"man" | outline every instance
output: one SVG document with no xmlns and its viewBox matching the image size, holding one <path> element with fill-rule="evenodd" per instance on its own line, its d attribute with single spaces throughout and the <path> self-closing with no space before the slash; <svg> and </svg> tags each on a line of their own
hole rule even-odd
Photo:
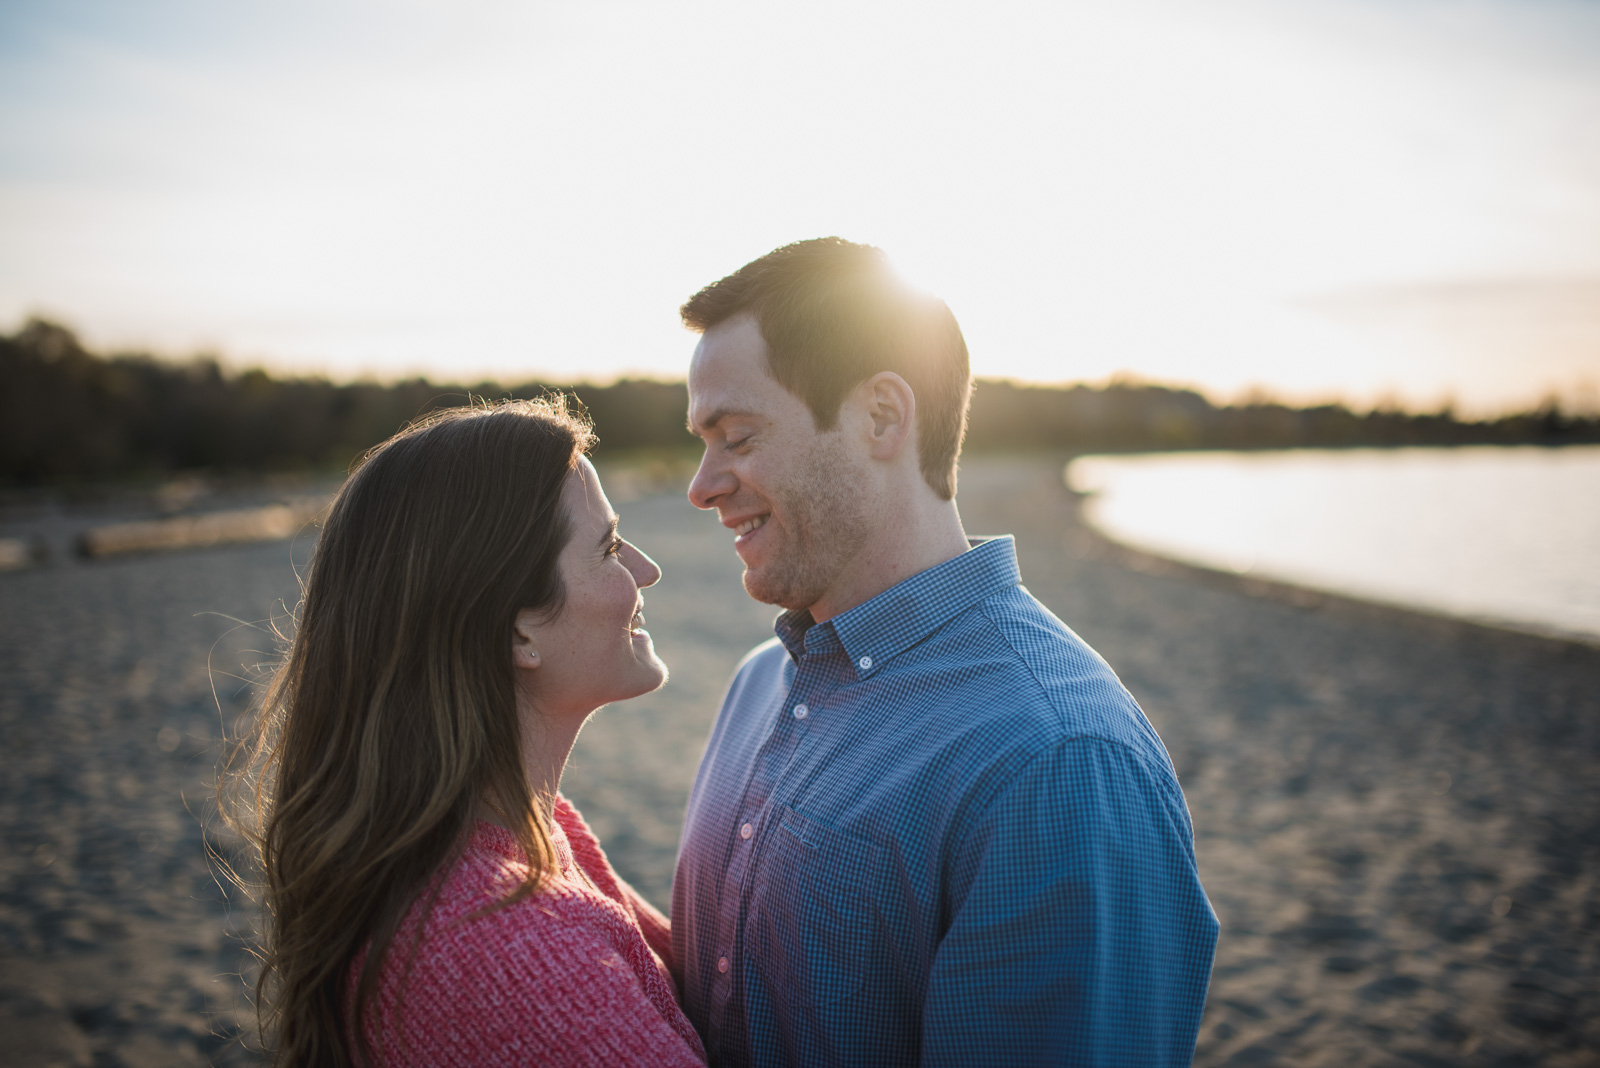
<svg viewBox="0 0 1600 1068">
<path fill-rule="evenodd" d="M 953 497 L 970 387 L 966 346 L 949 308 L 899 284 L 879 250 L 831 238 L 784 246 L 697 293 L 681 310 L 685 323 L 702 334 L 689 371 L 689 424 L 706 449 L 688 496 L 732 531 L 749 595 L 782 608 L 776 639 L 753 650 L 736 670 L 690 796 L 673 894 L 674 965 L 685 1005 L 715 1065 L 1189 1064 L 1219 928 L 1196 875 L 1189 815 L 1165 749 L 1133 699 L 1098 655 L 1022 588 L 1011 537 L 968 542 Z"/>
</svg>

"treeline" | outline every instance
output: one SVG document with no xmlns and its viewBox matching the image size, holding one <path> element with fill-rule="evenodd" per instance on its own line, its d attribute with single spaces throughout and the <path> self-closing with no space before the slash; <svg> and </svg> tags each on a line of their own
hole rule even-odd
<svg viewBox="0 0 1600 1068">
<path fill-rule="evenodd" d="M 1600 418 L 1565 414 L 1552 402 L 1535 411 L 1480 421 L 1460 421 L 1449 411 L 1419 414 L 1380 408 L 1361 414 L 1337 404 L 1298 408 L 1269 400 L 1217 407 L 1195 391 L 1148 384 L 1116 383 L 1101 387 L 1079 385 L 1063 388 L 1021 386 L 1008 382 L 982 381 L 975 390 L 967 440 L 976 448 L 1053 448 L 1078 452 L 1204 449 L 1258 449 L 1422 446 L 1426 445 L 1519 444 L 1559 445 L 1600 442 Z"/>
<path fill-rule="evenodd" d="M 37 319 L 0 342 L 0 484 L 15 486 L 75 483 L 199 470 L 222 473 L 344 468 L 357 454 L 434 408 L 468 403 L 468 395 L 534 397 L 559 387 L 577 395 L 596 423 L 600 454 L 694 445 L 684 428 L 686 394 L 684 384 L 625 379 L 608 386 L 440 384 L 417 378 L 389 385 L 333 382 L 319 378 L 275 378 L 258 369 L 230 375 L 208 358 L 178 364 L 142 355 L 99 356 L 86 351 L 70 331 Z M 1048 449 L 1074 452 L 1206 448 L 1259 448 L 1474 444 L 1558 444 L 1600 441 L 1600 418 L 1564 416 L 1556 407 L 1482 422 L 1458 421 L 1448 413 L 1416 414 L 1380 410 L 1360 415 L 1338 405 L 1299 409 L 1269 402 L 1217 407 L 1195 392 L 1143 384 L 1049 388 L 982 380 L 975 391 L 968 440 L 970 449 Z"/>
<path fill-rule="evenodd" d="M 387 385 L 369 382 L 337 384 L 321 378 L 276 378 L 258 369 L 228 375 L 210 358 L 175 363 L 137 354 L 104 358 L 87 352 L 68 329 L 35 319 L 11 337 L 0 337 L 0 484 L 31 485 L 80 482 L 198 470 L 220 473 L 339 469 L 411 421 L 437 408 L 466 404 L 470 396 L 532 398 L 554 389 L 538 382 L 507 388 L 494 383 L 440 384 L 418 378 Z M 685 429 L 685 388 L 680 384 L 626 380 L 607 387 L 584 386 L 575 391 L 595 422 L 601 440 L 597 452 L 693 444 Z"/>
</svg>

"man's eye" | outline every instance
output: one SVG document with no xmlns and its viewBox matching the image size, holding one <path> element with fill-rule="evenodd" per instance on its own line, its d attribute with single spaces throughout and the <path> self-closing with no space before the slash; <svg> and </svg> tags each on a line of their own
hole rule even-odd
<svg viewBox="0 0 1600 1068">
<path fill-rule="evenodd" d="M 730 450 L 739 448 L 747 444 L 753 436 L 748 434 L 741 437 L 727 439 L 725 447 Z"/>
</svg>

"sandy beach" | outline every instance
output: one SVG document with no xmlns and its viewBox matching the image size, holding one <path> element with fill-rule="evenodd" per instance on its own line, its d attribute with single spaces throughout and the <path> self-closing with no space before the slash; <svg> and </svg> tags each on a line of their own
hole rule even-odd
<svg viewBox="0 0 1600 1068">
<path fill-rule="evenodd" d="M 1600 1062 L 1600 648 L 1481 627 L 1198 571 L 1112 546 L 1083 528 L 1054 458 L 970 459 L 958 497 L 970 533 L 1015 533 L 1027 587 L 1106 657 L 1141 703 L 1170 750 L 1193 811 L 1200 867 L 1223 930 L 1195 1063 L 1202 1065 L 1592 1065 Z M 83 527 L 145 516 L 126 501 L 113 506 L 11 509 L 0 515 L 0 537 L 40 539 L 52 552 L 46 565 L 0 574 L 0 1026 L 7 1065 L 256 1065 L 248 999 L 250 906 L 221 884 L 206 849 L 232 850 L 209 809 L 220 736 L 247 705 L 245 679 L 274 649 L 266 621 L 286 615 L 311 538 L 82 561 L 65 553 Z M 659 693 L 601 711 L 581 737 L 565 782 L 623 874 L 658 904 L 667 904 L 681 812 L 720 692 L 736 659 L 769 634 L 772 611 L 745 598 L 727 532 L 672 491 L 617 501 L 625 532 L 661 563 L 666 578 L 645 596 L 649 627 L 674 677 Z"/>
</svg>

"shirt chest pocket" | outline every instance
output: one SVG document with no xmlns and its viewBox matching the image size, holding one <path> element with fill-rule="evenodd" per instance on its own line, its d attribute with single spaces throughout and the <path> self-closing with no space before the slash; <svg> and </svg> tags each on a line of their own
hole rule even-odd
<svg viewBox="0 0 1600 1068">
<path fill-rule="evenodd" d="M 861 988 L 879 951 L 882 933 L 876 906 L 881 869 L 876 846 L 869 841 L 832 830 L 784 806 L 774 808 L 775 826 L 763 837 L 762 850 L 756 861 L 748 918 L 746 954 L 770 986 L 807 1005 L 823 1006 L 848 998 Z"/>
</svg>

